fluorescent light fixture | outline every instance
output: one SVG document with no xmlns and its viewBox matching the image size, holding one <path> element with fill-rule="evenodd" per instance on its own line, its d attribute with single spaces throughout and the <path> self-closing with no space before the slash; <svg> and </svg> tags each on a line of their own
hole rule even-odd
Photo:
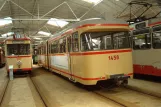
<svg viewBox="0 0 161 107">
<path fill-rule="evenodd" d="M 104 0 L 82 0 L 85 1 L 89 3 L 94 3 L 92 4 L 96 5 L 103 1 Z"/>
<path fill-rule="evenodd" d="M 12 18 L 8 17 L 6 18 L 4 18 L 4 20 L 0 20 L 0 26 L 2 26 L 7 25 L 12 23 Z M 5 20 L 5 19 L 6 19 L 7 20 Z M 10 19 L 11 19 L 11 20 L 10 21 Z"/>
<path fill-rule="evenodd" d="M 52 34 L 47 32 L 41 31 L 39 31 L 38 34 L 45 35 L 46 36 L 50 36 Z"/>
<path fill-rule="evenodd" d="M 43 42 L 41 41 L 34 41 L 37 42 Z"/>
<path fill-rule="evenodd" d="M 41 38 L 36 37 L 33 39 L 39 40 L 43 39 Z"/>
<path fill-rule="evenodd" d="M 118 1 L 120 0 L 115 0 Z"/>
<path fill-rule="evenodd" d="M 1 37 L 6 37 L 11 35 L 15 33 L 13 32 L 7 32 L 9 33 L 2 34 Z"/>
<path fill-rule="evenodd" d="M 54 18 L 52 18 L 46 23 L 54 26 L 62 27 L 61 28 L 67 25 L 69 22 L 61 20 Z"/>
</svg>

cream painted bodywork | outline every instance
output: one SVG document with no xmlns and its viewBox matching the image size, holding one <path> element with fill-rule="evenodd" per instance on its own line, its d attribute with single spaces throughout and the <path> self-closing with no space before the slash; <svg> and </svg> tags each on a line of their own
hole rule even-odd
<svg viewBox="0 0 161 107">
<path fill-rule="evenodd" d="M 143 65 L 150 65 L 156 68 L 161 69 L 161 57 L 158 56 L 161 56 L 161 50 L 159 49 L 148 49 L 146 50 L 133 50 L 133 62 L 134 64 Z"/>
<path fill-rule="evenodd" d="M 69 78 L 72 78 L 74 81 L 79 82 L 86 85 L 93 85 L 97 83 L 97 81 L 110 79 L 111 74 L 112 75 L 121 74 L 128 74 L 133 73 L 132 60 L 132 53 L 130 52 L 125 52 L 121 53 L 113 53 L 107 54 L 89 55 L 82 55 L 70 56 L 71 60 L 71 64 L 68 63 L 68 65 L 72 65 L 69 68 L 69 70 L 65 69 L 64 68 L 64 60 L 66 59 L 65 56 L 59 56 L 58 54 L 57 58 L 59 58 L 59 62 L 58 60 L 57 64 L 53 63 L 52 62 L 50 66 L 51 66 L 57 69 L 59 70 L 55 70 L 55 69 L 53 71 L 65 76 Z M 109 56 L 113 56 L 114 55 L 119 55 L 119 59 L 117 60 L 109 60 Z M 85 80 L 80 78 L 98 78 L 100 79 L 98 80 Z M 104 77 L 105 77 L 105 79 L 101 79 Z M 56 54 L 53 56 L 52 57 L 56 56 Z M 59 64 L 59 66 L 56 65 Z M 59 72 L 62 71 L 64 72 Z M 65 72 L 67 73 L 62 73 Z M 79 78 L 77 78 L 78 76 Z M 73 75 L 75 76 L 72 76 Z"/>
<path fill-rule="evenodd" d="M 32 68 L 32 58 L 30 55 L 30 57 L 16 58 L 6 58 L 7 66 L 7 70 L 9 67 L 9 65 L 13 65 L 13 69 L 23 69 L 21 70 L 25 69 Z M 18 61 L 21 61 L 22 65 L 19 67 L 18 65 Z"/>
<path fill-rule="evenodd" d="M 38 55 L 38 64 L 42 66 L 44 63 L 45 65 L 45 55 Z"/>
</svg>

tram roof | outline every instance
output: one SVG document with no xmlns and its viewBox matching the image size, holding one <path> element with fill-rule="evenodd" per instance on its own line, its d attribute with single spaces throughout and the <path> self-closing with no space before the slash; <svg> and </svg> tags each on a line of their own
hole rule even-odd
<svg viewBox="0 0 161 107">
<path fill-rule="evenodd" d="M 12 40 L 32 40 L 28 37 L 18 38 L 13 38 L 13 36 L 9 36 L 11 37 L 7 37 L 5 40 L 5 41 Z"/>
<path fill-rule="evenodd" d="M 59 36 L 60 36 L 65 33 L 69 31 L 69 30 L 78 29 L 76 28 L 81 28 L 83 26 L 100 25 L 111 25 L 112 24 L 117 26 L 118 25 L 128 25 L 128 23 L 126 21 L 119 19 L 110 18 L 105 20 L 106 19 L 98 18 L 90 18 L 92 19 L 88 19 L 78 22 L 79 23 L 75 23 L 69 26 L 65 29 L 57 33 L 55 33 L 51 38 L 47 39 L 50 40 Z"/>
</svg>

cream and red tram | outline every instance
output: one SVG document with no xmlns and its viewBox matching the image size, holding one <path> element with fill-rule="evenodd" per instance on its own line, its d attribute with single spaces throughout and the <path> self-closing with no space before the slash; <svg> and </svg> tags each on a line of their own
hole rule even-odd
<svg viewBox="0 0 161 107">
<path fill-rule="evenodd" d="M 48 50 L 46 49 L 48 49 L 47 45 L 48 47 L 47 42 L 46 40 L 45 42 L 41 43 L 38 47 L 38 65 L 43 67 L 47 69 L 49 68 L 48 65 Z"/>
<path fill-rule="evenodd" d="M 129 38 L 128 40 L 129 33 L 129 29 L 128 24 L 116 20 L 108 21 L 101 19 L 88 19 L 90 20 L 85 20 L 71 26 L 61 32 L 57 33 L 51 38 L 47 41 L 48 43 L 48 53 L 46 49 L 46 53 L 48 57 L 49 55 L 49 63 L 48 61 L 49 66 L 49 70 L 60 74 L 66 77 L 75 82 L 78 82 L 85 85 L 96 85 L 98 81 L 102 81 L 111 79 L 121 81 L 127 83 L 127 79 L 133 74 L 132 63 L 132 51 L 129 45 Z"/>
<path fill-rule="evenodd" d="M 160 58 L 161 52 L 161 17 L 153 19 L 151 19 L 147 21 L 143 22 L 137 23 L 131 26 L 133 34 L 132 37 L 133 35 L 133 56 L 134 72 L 135 76 L 145 75 L 161 77 L 161 56 Z"/>
<path fill-rule="evenodd" d="M 5 52 L 6 62 L 6 68 L 9 73 L 9 66 L 12 65 L 13 65 L 13 70 L 14 74 L 16 72 L 31 72 L 32 68 L 32 61 L 31 48 L 32 50 L 31 46 L 31 42 L 30 38 L 26 37 L 20 38 L 15 38 L 15 36 L 11 37 L 8 37 L 5 41 L 5 50 L 6 54 Z"/>
</svg>

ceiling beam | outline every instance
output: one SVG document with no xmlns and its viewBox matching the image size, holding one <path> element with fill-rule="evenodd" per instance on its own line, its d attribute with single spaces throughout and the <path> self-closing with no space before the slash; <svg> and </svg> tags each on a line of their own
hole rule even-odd
<svg viewBox="0 0 161 107">
<path fill-rule="evenodd" d="M 70 6 L 67 2 L 65 2 L 69 8 L 71 12 L 72 12 L 76 19 L 78 19 L 78 18 Z"/>
<path fill-rule="evenodd" d="M 36 17 L 34 15 L 22 7 L 11 0 L 9 1 L 12 3 L 27 13 L 34 17 Z"/>
<path fill-rule="evenodd" d="M 1 7 L 0 8 L 0 12 L 6 3 L 8 1 L 6 0 L 5 0 Z"/>
<path fill-rule="evenodd" d="M 33 6 L 32 13 L 31 14 L 35 13 L 34 12 L 37 1 L 38 0 L 34 0 L 34 5 Z"/>
<path fill-rule="evenodd" d="M 18 19 L 14 18 L 16 19 L 12 18 L 14 19 L 0 19 L 1 20 L 6 20 L 19 21 L 49 21 L 47 20 L 57 21 L 58 19 L 30 19 L 32 18 L 26 19 L 21 18 L 23 19 Z M 69 21 L 73 22 L 81 21 L 78 19 L 59 19 L 60 20 L 67 21 L 71 22 Z"/>
<path fill-rule="evenodd" d="M 42 18 L 46 16 L 47 15 L 61 6 L 66 2 L 62 2 L 62 3 L 52 9 L 42 16 L 39 18 Z"/>
<path fill-rule="evenodd" d="M 11 5 L 10 1 L 8 1 L 9 10 L 10 12 L 10 16 L 12 16 L 12 12 Z"/>
<path fill-rule="evenodd" d="M 100 0 L 97 4 L 94 5 L 85 12 L 79 19 L 81 19 L 88 13 L 96 6 L 104 0 Z"/>
</svg>

